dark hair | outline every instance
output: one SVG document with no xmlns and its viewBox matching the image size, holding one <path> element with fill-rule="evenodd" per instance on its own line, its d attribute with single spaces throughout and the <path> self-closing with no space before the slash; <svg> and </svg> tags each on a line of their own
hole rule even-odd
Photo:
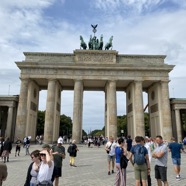
<svg viewBox="0 0 186 186">
<path fill-rule="evenodd" d="M 144 141 L 144 137 L 142 135 L 141 137 L 141 141 Z"/>
<path fill-rule="evenodd" d="M 157 135 L 156 138 L 158 138 L 162 140 L 163 140 L 162 136 L 161 135 Z"/>
<path fill-rule="evenodd" d="M 123 138 L 119 138 L 118 140 L 118 144 L 120 144 L 124 142 L 124 139 Z"/>
<path fill-rule="evenodd" d="M 131 138 L 130 134 L 129 136 L 128 134 L 128 138 Z"/>
<path fill-rule="evenodd" d="M 33 155 L 35 157 L 40 157 L 40 151 L 38 150 L 34 150 L 33 153 L 32 151 L 30 155 L 32 156 Z"/>
<path fill-rule="evenodd" d="M 135 138 L 135 142 L 138 143 L 142 141 L 142 137 L 140 136 L 136 136 Z"/>
</svg>

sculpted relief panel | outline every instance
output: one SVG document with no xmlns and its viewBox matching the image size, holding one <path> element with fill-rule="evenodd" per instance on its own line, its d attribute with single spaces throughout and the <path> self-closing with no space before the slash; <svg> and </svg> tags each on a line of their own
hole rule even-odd
<svg viewBox="0 0 186 186">
<path fill-rule="evenodd" d="M 116 63 L 116 59 L 115 55 L 111 54 L 105 54 L 91 53 L 87 54 L 85 53 L 83 54 L 77 54 L 75 57 L 75 61 L 77 62 L 81 62 L 96 63 L 100 63 L 98 62 L 105 63 Z"/>
</svg>

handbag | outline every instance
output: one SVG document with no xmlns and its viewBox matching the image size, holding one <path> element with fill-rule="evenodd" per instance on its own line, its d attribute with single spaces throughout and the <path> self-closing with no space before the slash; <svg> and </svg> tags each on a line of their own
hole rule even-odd
<svg viewBox="0 0 186 186">
<path fill-rule="evenodd" d="M 106 153 L 109 154 L 112 144 L 111 142 L 111 144 L 108 149 L 110 150 L 106 150 Z"/>
<path fill-rule="evenodd" d="M 121 154 L 120 159 L 120 165 L 121 169 L 126 169 L 128 165 L 128 161 L 129 161 L 125 155 L 123 154 Z"/>
</svg>

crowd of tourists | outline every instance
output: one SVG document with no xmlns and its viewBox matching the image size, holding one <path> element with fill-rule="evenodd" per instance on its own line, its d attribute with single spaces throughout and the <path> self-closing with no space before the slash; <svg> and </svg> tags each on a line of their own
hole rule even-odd
<svg viewBox="0 0 186 186">
<path fill-rule="evenodd" d="M 185 153 L 184 149 L 184 145 L 186 145 L 186 138 L 183 139 L 183 143 L 177 143 L 174 137 L 171 138 L 170 142 L 164 141 L 162 136 L 158 135 L 153 139 L 148 137 L 136 136 L 134 142 L 129 135 L 126 141 L 123 137 L 116 140 L 111 136 L 105 146 L 105 149 L 107 153 L 108 171 L 108 175 L 114 174 L 116 168 L 116 176 L 114 186 L 126 186 L 126 172 L 128 164 L 128 160 L 133 165 L 134 169 L 134 174 L 136 182 L 135 185 L 138 186 L 152 186 L 151 179 L 151 171 L 155 171 L 155 177 L 158 186 L 168 186 L 167 174 L 167 170 L 168 152 L 172 152 L 171 153 L 172 162 L 174 167 L 176 181 L 181 179 L 180 173 L 181 169 L 181 152 Z M 155 160 L 155 166 L 153 169 L 151 166 L 151 161 L 153 157 Z"/>
<path fill-rule="evenodd" d="M 168 153 L 170 151 L 175 174 L 176 181 L 181 179 L 180 173 L 181 171 L 181 152 L 185 153 L 184 148 L 186 145 L 186 136 L 183 140 L 183 143 L 177 143 L 174 137 L 171 138 L 170 142 L 164 141 L 162 136 L 158 135 L 155 139 L 147 137 L 136 136 L 134 140 L 129 135 L 126 139 L 122 137 L 115 140 L 111 135 L 109 138 L 98 137 L 90 138 L 92 137 L 87 138 L 88 147 L 90 147 L 91 143 L 96 146 L 106 143 L 105 148 L 107 155 L 107 163 L 108 175 L 115 175 L 115 179 L 114 186 L 127 186 L 127 167 L 130 162 L 134 168 L 135 184 L 137 186 L 151 186 L 151 172 L 154 171 L 155 178 L 158 186 L 165 185 L 163 186 L 168 186 L 167 173 L 167 167 Z M 58 139 L 56 145 L 51 146 L 47 144 L 42 144 L 41 148 L 30 153 L 29 151 L 30 139 L 27 135 L 22 141 L 19 137 L 15 142 L 15 157 L 20 155 L 20 152 L 22 144 L 25 149 L 25 155 L 30 155 L 32 160 L 27 172 L 24 186 L 59 186 L 59 179 L 62 175 L 62 163 L 66 156 L 65 147 L 63 146 L 64 140 L 60 135 Z M 12 149 L 12 142 L 8 137 L 5 139 L 0 137 L 0 154 L 2 161 L 0 164 L 0 186 L 7 177 L 7 168 L 5 163 L 9 161 L 9 155 Z M 67 150 L 70 158 L 69 165 L 73 167 L 77 167 L 75 159 L 79 150 L 75 140 L 71 140 Z M 155 166 L 151 167 L 152 158 L 155 158 Z"/>
</svg>

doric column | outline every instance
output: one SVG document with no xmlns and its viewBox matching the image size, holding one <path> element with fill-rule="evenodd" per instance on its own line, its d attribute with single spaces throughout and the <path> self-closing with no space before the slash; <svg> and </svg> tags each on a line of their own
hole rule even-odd
<svg viewBox="0 0 186 186">
<path fill-rule="evenodd" d="M 15 140 L 18 137 L 20 137 L 20 139 L 23 139 L 25 136 L 26 123 L 27 117 L 27 103 L 28 87 L 29 79 L 22 79 L 21 77 L 21 85 L 19 99 L 18 109 L 17 114 L 16 125 L 15 136 Z"/>
<path fill-rule="evenodd" d="M 105 132 L 105 137 L 108 137 L 107 126 L 107 89 L 106 91 L 107 85 L 105 88 L 105 109 L 104 118 Z"/>
<path fill-rule="evenodd" d="M 144 136 L 145 134 L 144 123 L 144 119 L 143 102 L 143 98 L 142 85 L 142 81 L 135 81 L 134 84 L 135 85 L 134 88 L 134 107 L 135 123 L 135 132 L 136 130 L 135 135 L 137 135 Z"/>
<path fill-rule="evenodd" d="M 73 116 L 73 124 L 72 139 L 77 141 L 75 142 L 79 143 L 81 141 L 82 135 L 81 137 L 82 133 L 82 115 L 83 109 L 82 111 L 83 107 L 83 84 L 82 80 L 75 80 L 74 89 L 74 99 Z"/>
<path fill-rule="evenodd" d="M 6 131 L 6 137 L 7 135 L 10 139 L 11 135 L 11 129 L 13 125 L 12 126 L 13 118 L 13 106 L 10 106 L 8 110 L 8 117 Z"/>
<path fill-rule="evenodd" d="M 56 80 L 54 79 L 50 79 L 48 82 L 47 98 L 46 109 L 45 119 L 44 136 L 44 142 L 47 143 L 52 143 L 53 137 L 53 129 L 54 121 L 55 105 L 55 90 Z"/>
<path fill-rule="evenodd" d="M 108 90 L 107 95 L 107 125 L 108 137 L 111 136 L 113 136 L 116 140 L 117 136 L 117 110 L 116 93 L 116 81 L 109 81 L 108 83 L 107 92 Z"/>
<path fill-rule="evenodd" d="M 176 119 L 175 117 L 176 121 L 176 126 L 177 138 L 177 142 L 182 142 L 182 135 L 181 126 L 180 111 L 179 109 L 175 109 L 175 115 Z"/>
<path fill-rule="evenodd" d="M 161 84 L 161 109 L 163 121 L 162 123 L 163 127 L 162 125 L 162 130 L 163 138 L 167 140 L 170 140 L 172 136 L 172 131 L 171 118 L 170 105 L 169 94 L 168 85 L 168 81 L 162 81 Z"/>
</svg>

